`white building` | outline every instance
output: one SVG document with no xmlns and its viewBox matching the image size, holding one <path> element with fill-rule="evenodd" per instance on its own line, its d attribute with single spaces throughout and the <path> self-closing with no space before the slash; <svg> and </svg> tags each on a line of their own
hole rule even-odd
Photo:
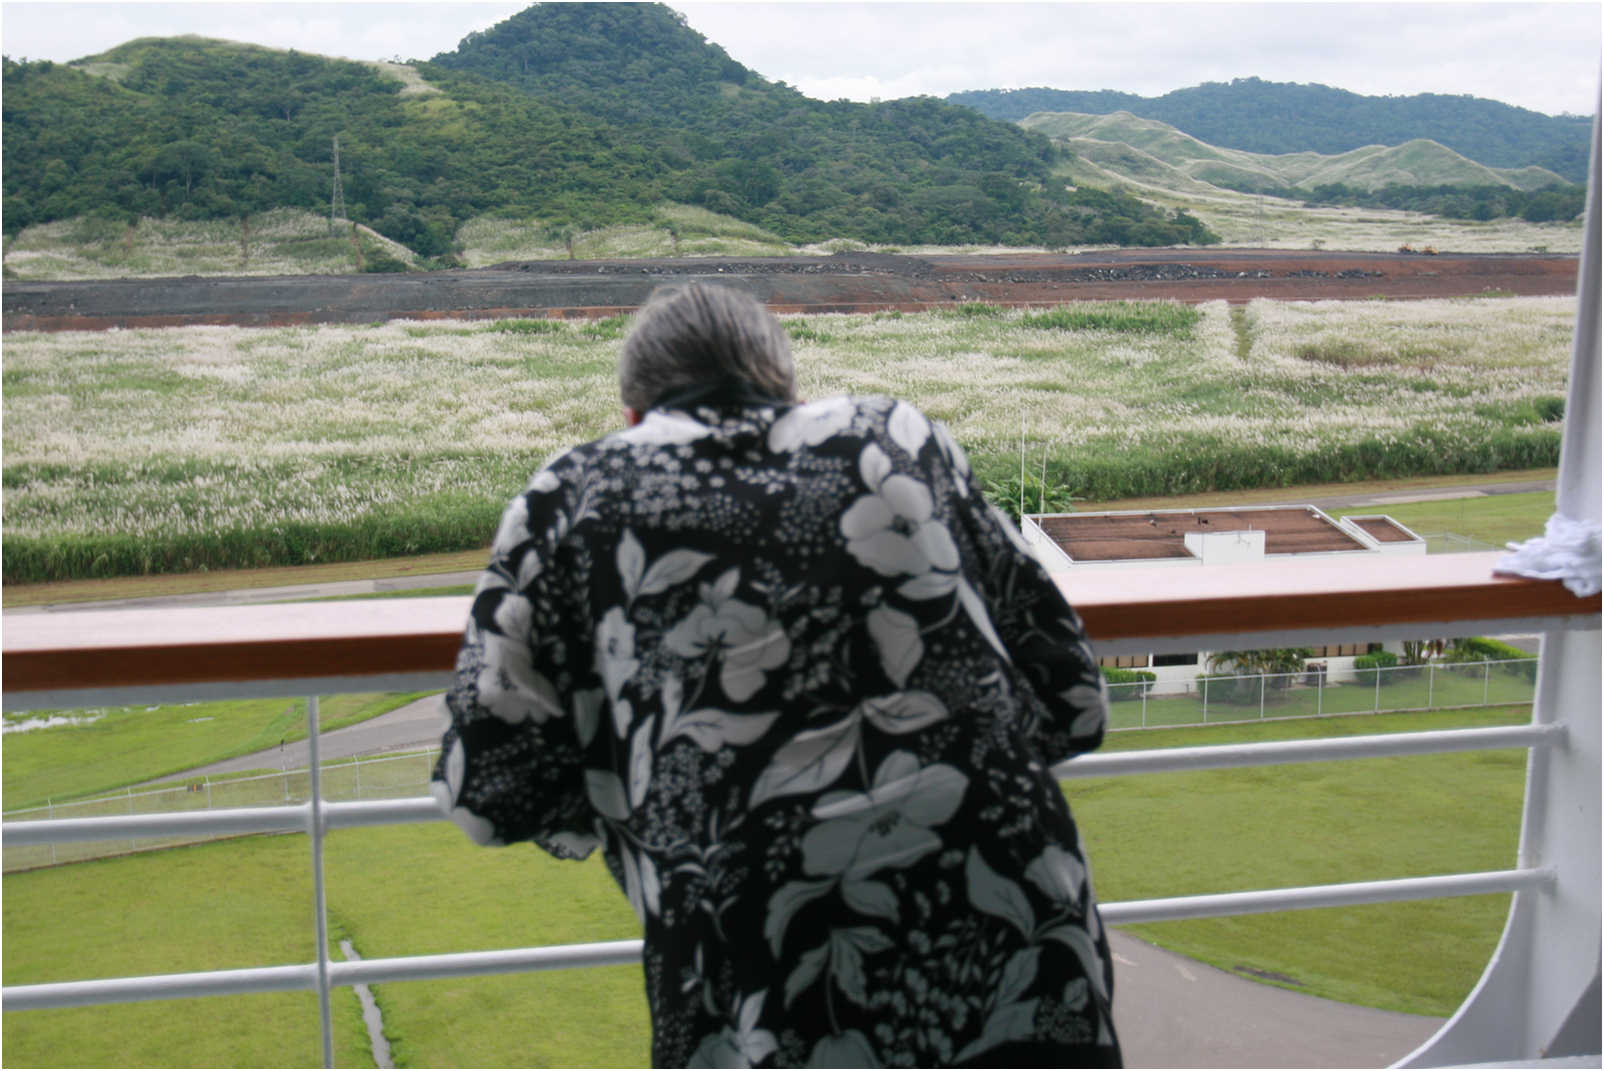
<svg viewBox="0 0 1604 1071">
<path fill-rule="evenodd" d="M 1247 569 L 1267 559 L 1427 553 L 1426 540 L 1389 516 L 1377 514 L 1334 519 L 1315 506 L 1226 507 L 1183 510 L 1115 511 L 1023 516 L 1022 532 L 1049 574 L 1083 570 L 1162 566 L 1180 568 L 1227 564 Z M 1208 651 L 1175 654 L 1141 654 L 1104 658 L 1104 666 L 1149 670 L 1155 674 L 1154 694 L 1172 693 L 1190 690 L 1199 674 L 1209 672 Z M 1347 644 L 1316 645 L 1311 661 L 1323 664 L 1331 682 L 1353 679 L 1353 658 L 1383 648 L 1380 644 Z"/>
</svg>

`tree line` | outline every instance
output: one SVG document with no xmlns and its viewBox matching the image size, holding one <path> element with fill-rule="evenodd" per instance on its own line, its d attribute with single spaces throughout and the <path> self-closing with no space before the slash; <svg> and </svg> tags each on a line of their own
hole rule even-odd
<svg viewBox="0 0 1604 1071">
<path fill-rule="evenodd" d="M 333 141 L 338 135 L 345 214 L 439 262 L 449 264 L 455 230 L 468 218 L 493 213 L 537 217 L 559 231 L 644 221 L 662 201 L 693 204 L 761 226 L 797 244 L 842 237 L 880 244 L 1163 245 L 1218 241 L 1194 216 L 1161 210 L 1122 193 L 1072 188 L 1060 152 L 1047 138 L 928 97 L 869 104 L 817 101 L 750 72 L 687 27 L 679 14 L 657 4 L 542 4 L 463 41 L 457 49 L 415 66 L 434 92 L 411 92 L 372 65 L 217 41 L 141 38 L 78 65 L 4 61 L 4 229 L 10 235 L 30 224 L 75 216 L 232 218 L 282 206 L 326 209 L 333 181 Z"/>
</svg>

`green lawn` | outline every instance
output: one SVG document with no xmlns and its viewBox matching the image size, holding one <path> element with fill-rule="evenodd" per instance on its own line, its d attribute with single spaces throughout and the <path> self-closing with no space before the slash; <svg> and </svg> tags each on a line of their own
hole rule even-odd
<svg viewBox="0 0 1604 1071">
<path fill-rule="evenodd" d="M 150 781 L 175 773 L 306 738 L 306 704 L 302 699 L 267 698 L 174 705 L 99 708 L 89 711 L 45 711 L 9 712 L 3 715 L 8 726 L 58 714 L 97 718 L 91 722 L 7 733 L 0 755 L 0 768 L 7 811 L 56 802 Z M 326 696 L 319 702 L 319 721 L 324 731 L 345 727 L 393 710 L 424 693 L 385 693 Z"/>
<path fill-rule="evenodd" d="M 1091 853 L 1102 901 L 1505 868 L 1514 862 L 1526 756 L 1515 750 L 1065 782 Z M 257 837 L 5 876 L 5 983 L 296 962 L 312 954 L 306 842 L 298 837 Z M 530 848 L 477 849 L 451 827 L 439 824 L 335 832 L 326 853 L 330 921 L 366 958 L 631 938 L 639 926 L 599 860 L 562 864 Z M 1502 928 L 1508 897 L 1490 896 L 1131 927 L 1140 936 L 1225 969 L 1268 971 L 1294 979 L 1303 992 L 1423 1014 L 1448 1015 L 1475 982 Z M 649 1029 L 638 968 L 620 967 L 380 985 L 377 992 L 400 1066 L 641 1066 L 648 1061 Z M 96 1011 L 5 1014 L 8 1064 L 306 1064 L 317 1017 L 310 1002 L 287 997 L 211 998 L 185 1005 L 134 1004 Z M 1113 734 L 1106 747 L 1115 750 L 1518 723 L 1530 716 L 1521 708 L 1285 721 Z M 190 1010 L 229 1021 L 231 1056 L 209 1030 L 196 1031 Z M 304 1009 L 298 1034 L 280 1025 L 282 1007 Z M 139 1047 L 117 1048 L 116 1033 L 138 1035 Z"/>
<path fill-rule="evenodd" d="M 1510 541 L 1516 542 L 1542 535 L 1545 523 L 1555 510 L 1555 493 L 1547 492 L 1501 494 L 1423 502 L 1402 502 L 1333 511 L 1337 517 L 1383 513 L 1421 534 L 1446 532 L 1468 537 L 1500 549 Z"/>
<path fill-rule="evenodd" d="M 1152 695 L 1142 698 L 1140 684 L 1112 685 L 1111 727 L 1118 730 L 1196 725 L 1268 719 L 1508 704 L 1531 704 L 1535 686 L 1521 671 L 1525 663 L 1513 663 L 1509 669 L 1498 665 L 1451 670 L 1436 668 L 1383 670 L 1378 685 L 1359 683 L 1328 684 L 1322 689 L 1299 684 L 1279 690 L 1269 685 L 1278 678 L 1267 678 L 1261 706 L 1257 684 L 1248 683 L 1247 701 L 1231 701 L 1233 687 L 1218 681 L 1208 683 L 1207 696 L 1200 690 L 1187 695 Z"/>
</svg>

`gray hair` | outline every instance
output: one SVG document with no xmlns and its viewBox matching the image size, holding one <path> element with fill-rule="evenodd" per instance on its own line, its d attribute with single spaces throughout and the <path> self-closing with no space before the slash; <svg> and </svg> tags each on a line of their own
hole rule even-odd
<svg viewBox="0 0 1604 1071">
<path fill-rule="evenodd" d="M 623 346 L 619 369 L 621 398 L 626 406 L 642 414 L 667 391 L 720 380 L 737 380 L 783 401 L 795 401 L 795 372 L 786 331 L 760 301 L 739 291 L 694 282 L 656 289 L 638 315 Z"/>
</svg>

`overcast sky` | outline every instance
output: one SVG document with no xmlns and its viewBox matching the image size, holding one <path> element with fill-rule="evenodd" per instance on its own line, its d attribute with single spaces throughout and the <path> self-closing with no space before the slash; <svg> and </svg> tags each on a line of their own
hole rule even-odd
<svg viewBox="0 0 1604 1071">
<path fill-rule="evenodd" d="M 1595 0 L 1567 3 L 1094 3 L 755 3 L 730 1 L 674 3 L 692 27 L 758 73 L 819 98 L 881 99 L 989 88 L 1113 89 L 1151 96 L 1209 81 L 1255 76 L 1273 81 L 1319 83 L 1369 95 L 1470 94 L 1549 113 L 1594 114 L 1599 88 L 1602 5 Z M 169 2 L 0 2 L 0 49 L 13 58 L 69 60 L 99 52 L 136 37 L 197 34 L 356 59 L 427 59 L 528 6 L 526 2 Z"/>
</svg>

